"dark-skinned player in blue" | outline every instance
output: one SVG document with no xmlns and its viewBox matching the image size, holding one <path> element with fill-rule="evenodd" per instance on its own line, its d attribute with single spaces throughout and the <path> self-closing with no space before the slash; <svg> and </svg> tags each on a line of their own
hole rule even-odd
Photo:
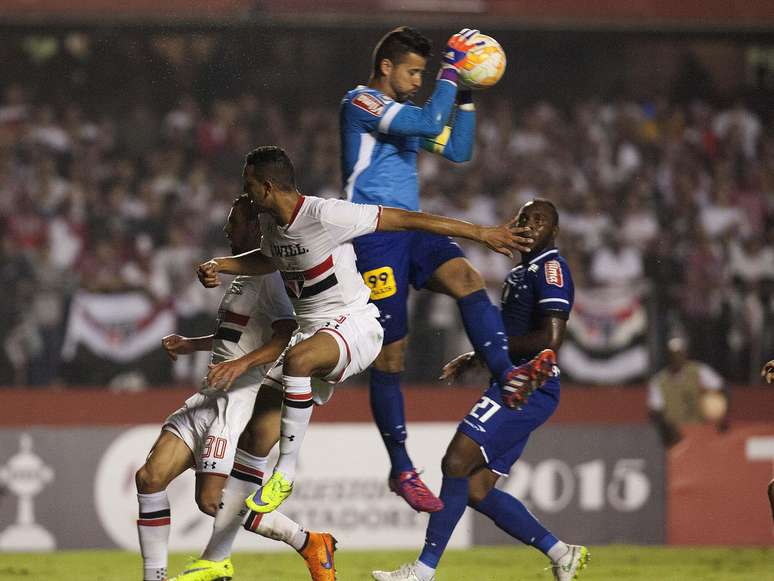
<svg viewBox="0 0 774 581">
<path fill-rule="evenodd" d="M 559 403 L 559 369 L 555 366 L 550 379 L 520 402 L 519 409 L 509 409 L 494 377 L 487 390 L 459 425 L 442 461 L 443 481 L 440 497 L 445 507 L 430 516 L 424 549 L 416 561 L 391 572 L 374 571 L 373 578 L 378 581 L 433 581 L 438 563 L 457 523 L 468 505 L 493 520 L 497 526 L 515 538 L 543 552 L 551 561 L 554 578 L 558 581 L 573 581 L 587 564 L 589 557 L 587 547 L 566 544 L 549 532 L 519 500 L 495 487 L 498 478 L 508 474 L 522 453 L 530 435 L 552 415 Z M 558 231 L 558 213 L 550 201 L 538 199 L 525 204 L 517 214 L 517 224 L 529 228 L 534 244 L 530 252 L 522 254 L 522 261 L 509 274 L 504 283 L 502 299 L 502 316 L 507 332 L 510 355 L 516 363 L 526 362 L 545 349 L 559 350 L 575 295 L 570 269 L 554 245 Z M 444 367 L 442 379 L 455 379 L 471 366 L 482 363 L 475 352 L 460 355 Z"/>
<path fill-rule="evenodd" d="M 464 65 L 468 51 L 477 46 L 476 30 L 465 29 L 449 38 L 431 98 L 420 108 L 409 101 L 418 92 L 431 50 L 430 41 L 413 28 L 401 27 L 386 34 L 374 49 L 372 74 L 367 86 L 360 85 L 346 94 L 340 108 L 342 168 L 346 198 L 352 202 L 383 205 L 415 211 L 420 210 L 417 155 L 421 147 L 456 163 L 471 159 L 475 132 L 475 111 L 470 90 L 458 89 L 458 69 Z M 515 406 L 534 379 L 553 364 L 552 351 L 516 367 L 508 355 L 507 339 L 499 312 L 486 295 L 484 281 L 451 238 L 423 233 L 393 233 L 377 232 L 354 240 L 358 268 L 371 290 L 371 301 L 379 307 L 385 343 L 370 372 L 370 396 L 373 415 L 392 462 L 388 485 L 417 511 L 436 512 L 444 506 L 420 479 L 406 449 L 406 421 L 399 376 L 403 370 L 407 331 L 407 301 L 410 285 L 456 298 L 469 339 L 502 388 L 504 398 Z"/>
</svg>

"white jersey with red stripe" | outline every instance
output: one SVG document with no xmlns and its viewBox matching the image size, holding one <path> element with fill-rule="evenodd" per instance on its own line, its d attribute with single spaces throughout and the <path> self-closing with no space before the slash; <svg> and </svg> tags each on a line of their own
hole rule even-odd
<svg viewBox="0 0 774 581">
<path fill-rule="evenodd" d="M 302 330 L 327 322 L 341 315 L 368 314 L 378 318 L 378 309 L 369 302 L 370 292 L 357 269 L 352 239 L 376 231 L 382 210 L 381 206 L 357 204 L 342 200 L 326 199 L 310 196 L 301 196 L 287 225 L 281 226 L 267 213 L 262 214 L 261 227 L 263 238 L 261 252 L 270 258 L 280 272 L 296 314 L 296 318 Z"/>
<path fill-rule="evenodd" d="M 223 297 L 218 312 L 217 327 L 213 340 L 211 361 L 216 363 L 237 358 L 245 355 L 267 343 L 273 335 L 272 323 L 278 320 L 294 319 L 293 309 L 285 291 L 281 276 L 277 272 L 266 275 L 258 276 L 237 276 L 231 283 Z M 232 388 L 252 384 L 257 388 L 273 363 L 249 369 Z"/>
</svg>

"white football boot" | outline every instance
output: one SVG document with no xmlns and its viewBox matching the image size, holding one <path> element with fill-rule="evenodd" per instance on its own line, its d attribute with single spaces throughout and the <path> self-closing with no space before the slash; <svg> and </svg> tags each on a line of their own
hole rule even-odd
<svg viewBox="0 0 774 581">
<path fill-rule="evenodd" d="M 395 571 L 388 572 L 384 571 L 373 571 L 372 576 L 375 581 L 435 581 L 435 576 L 433 575 L 430 579 L 422 580 L 416 572 L 415 563 L 411 563 L 409 564 L 405 564 Z"/>
<path fill-rule="evenodd" d="M 553 564 L 552 569 L 555 581 L 576 581 L 579 577 L 579 572 L 587 566 L 590 556 L 588 549 L 584 546 L 574 545 L 569 545 L 569 549 L 557 562 Z"/>
</svg>

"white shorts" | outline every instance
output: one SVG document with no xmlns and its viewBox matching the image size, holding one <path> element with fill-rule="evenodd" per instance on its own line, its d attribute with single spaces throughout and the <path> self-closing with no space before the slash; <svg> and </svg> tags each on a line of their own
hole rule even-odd
<svg viewBox="0 0 774 581">
<path fill-rule="evenodd" d="M 232 469 L 239 438 L 251 417 L 259 387 L 254 377 L 238 378 L 227 393 L 222 391 L 194 394 L 185 401 L 184 405 L 168 417 L 162 428 L 180 437 L 193 452 L 196 463 L 196 472 L 215 474 L 227 477 Z"/>
<path fill-rule="evenodd" d="M 378 320 L 379 311 L 372 303 L 365 311 L 355 314 L 345 314 L 324 323 L 305 328 L 298 332 L 303 340 L 317 333 L 327 333 L 336 340 L 339 346 L 339 359 L 336 365 L 330 373 L 321 379 L 333 384 L 342 382 L 348 378 L 365 370 L 371 365 L 381 351 L 384 334 L 384 330 Z"/>
</svg>

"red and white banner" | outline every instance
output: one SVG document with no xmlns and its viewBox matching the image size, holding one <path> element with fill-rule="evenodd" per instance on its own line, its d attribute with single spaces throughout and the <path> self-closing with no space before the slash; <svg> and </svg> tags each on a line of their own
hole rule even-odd
<svg viewBox="0 0 774 581">
<path fill-rule="evenodd" d="M 649 356 L 646 343 L 647 323 L 646 309 L 639 293 L 617 289 L 577 289 L 572 313 L 568 325 L 568 336 L 561 349 L 560 361 L 563 372 L 576 381 L 598 384 L 611 384 L 624 383 L 643 378 L 649 367 Z"/>
<path fill-rule="evenodd" d="M 97 356 L 119 363 L 126 363 L 142 357 L 150 351 L 159 348 L 161 338 L 175 329 L 176 318 L 172 303 L 154 304 L 145 293 L 136 292 L 109 294 L 77 292 L 71 304 L 63 350 L 63 360 L 68 361 L 74 359 L 78 345 L 83 345 Z"/>
</svg>

